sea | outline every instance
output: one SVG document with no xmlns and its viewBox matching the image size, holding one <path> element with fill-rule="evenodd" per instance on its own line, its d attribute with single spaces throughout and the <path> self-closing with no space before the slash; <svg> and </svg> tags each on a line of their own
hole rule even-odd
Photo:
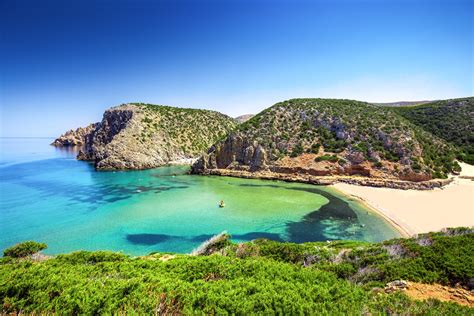
<svg viewBox="0 0 474 316">
<path fill-rule="evenodd" d="M 286 182 L 213 176 L 189 175 L 189 166 L 166 166 L 154 169 L 138 171 L 96 171 L 92 163 L 76 160 L 77 150 L 51 146 L 52 138 L 0 138 L 0 251 L 22 241 L 32 240 L 48 244 L 45 254 L 57 254 L 82 250 L 106 250 L 122 252 L 129 255 L 144 255 L 154 252 L 168 252 L 187 253 L 212 236 L 225 231 L 231 235 L 234 242 L 242 242 L 260 238 L 299 243 L 311 241 L 344 240 L 358 240 L 376 242 L 401 236 L 391 224 L 356 200 L 330 187 Z M 225 207 L 218 207 L 221 200 L 225 202 Z"/>
</svg>

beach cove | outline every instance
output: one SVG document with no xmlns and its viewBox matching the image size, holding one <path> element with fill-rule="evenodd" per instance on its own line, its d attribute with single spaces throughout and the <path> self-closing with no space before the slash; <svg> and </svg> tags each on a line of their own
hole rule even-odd
<svg viewBox="0 0 474 316">
<path fill-rule="evenodd" d="M 453 181 L 444 187 L 431 190 L 407 190 L 361 186 L 344 183 L 333 184 L 332 187 L 359 200 L 376 211 L 397 226 L 408 235 L 412 235 L 434 231 L 438 231 L 448 227 L 474 227 L 474 166 L 464 163 L 460 163 L 462 170 L 459 175 L 451 176 Z"/>
<path fill-rule="evenodd" d="M 134 255 L 143 255 L 154 251 L 189 252 L 203 241 L 222 231 L 228 231 L 236 242 L 262 238 L 284 241 L 297 242 L 344 239 L 379 241 L 400 236 L 399 232 L 384 219 L 371 211 L 356 199 L 351 198 L 329 187 L 287 182 L 211 176 L 187 175 L 188 167 L 177 166 L 138 171 L 97 172 L 90 163 L 75 160 L 75 152 L 58 150 L 48 145 L 50 139 L 25 140 L 17 139 L 2 139 L 2 153 L 10 153 L 2 156 L 1 179 L 1 210 L 2 214 L 0 246 L 2 250 L 15 243 L 26 240 L 35 240 L 48 243 L 49 247 L 46 253 L 53 254 L 81 250 L 112 250 Z M 218 208 L 219 200 L 225 200 L 226 208 Z"/>
</svg>

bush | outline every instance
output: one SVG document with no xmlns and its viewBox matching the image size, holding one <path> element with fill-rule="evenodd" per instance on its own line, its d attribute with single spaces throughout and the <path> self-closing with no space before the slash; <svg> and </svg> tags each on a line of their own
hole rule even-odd
<svg viewBox="0 0 474 316">
<path fill-rule="evenodd" d="M 318 154 L 316 153 L 318 153 L 321 146 L 319 143 L 315 143 L 317 144 L 313 144 L 310 149 L 310 153 Z"/>
<path fill-rule="evenodd" d="M 374 163 L 374 167 L 379 168 L 383 167 L 383 164 L 379 161 Z"/>
<path fill-rule="evenodd" d="M 341 158 L 337 161 L 340 166 L 343 166 L 347 164 L 347 161 L 344 159 Z"/>
<path fill-rule="evenodd" d="M 4 256 L 8 257 L 17 258 L 23 258 L 38 252 L 47 248 L 47 245 L 44 243 L 40 243 L 32 241 L 27 241 L 15 245 L 11 247 L 4 250 Z"/>
<path fill-rule="evenodd" d="M 290 153 L 290 157 L 296 157 L 300 155 L 304 152 L 304 149 L 302 145 L 301 144 L 297 144 L 292 150 L 291 155 Z"/>
<path fill-rule="evenodd" d="M 338 162 L 339 158 L 335 155 L 330 155 L 326 154 L 315 158 L 315 162 L 327 161 L 332 162 Z"/>
<path fill-rule="evenodd" d="M 59 256 L 34 264 L 28 260 L 15 260 L 9 256 L 0 260 L 0 314 L 13 314 L 21 312 L 28 314 L 115 314 L 232 314 L 242 315 L 253 314 L 299 314 L 348 315 L 371 314 L 375 315 L 396 314 L 463 315 L 472 314 L 472 309 L 454 304 L 436 301 L 416 302 L 401 293 L 375 295 L 369 292 L 372 286 L 382 286 L 387 282 L 402 278 L 412 281 L 467 285 L 474 276 L 474 267 L 472 263 L 474 244 L 472 229 L 465 228 L 429 234 L 409 239 L 397 239 L 377 244 L 349 241 L 316 242 L 300 244 L 263 240 L 258 240 L 240 245 L 228 245 L 222 255 L 198 256 L 178 255 L 164 262 L 156 257 L 129 257 L 119 253 L 83 251 Z M 387 247 L 399 250 L 396 257 Z M 362 275 L 361 271 L 374 271 Z"/>
</svg>

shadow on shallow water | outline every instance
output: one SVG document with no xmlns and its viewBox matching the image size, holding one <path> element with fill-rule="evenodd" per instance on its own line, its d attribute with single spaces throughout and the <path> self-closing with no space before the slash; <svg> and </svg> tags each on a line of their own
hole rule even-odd
<svg viewBox="0 0 474 316">
<path fill-rule="evenodd" d="M 321 241 L 341 239 L 356 239 L 360 233 L 361 227 L 358 223 L 357 215 L 347 202 L 342 199 L 316 187 L 312 188 L 308 187 L 289 187 L 284 189 L 292 190 L 303 191 L 323 196 L 330 201 L 326 204 L 303 217 L 301 221 L 295 222 L 286 222 L 286 241 L 300 243 L 310 241 Z M 252 187 L 263 187 L 280 188 L 282 187 L 274 184 L 239 184 L 239 186 Z"/>
<path fill-rule="evenodd" d="M 298 222 L 290 222 L 286 224 L 287 226 L 288 241 L 299 243 L 310 240 L 315 241 L 320 241 L 340 239 L 352 239 L 357 238 L 357 234 L 360 233 L 360 226 L 358 220 L 357 215 L 347 202 L 325 191 L 315 188 L 290 188 L 294 190 L 300 190 L 317 194 L 323 196 L 330 201 L 319 209 L 304 216 L 302 220 Z"/>
<path fill-rule="evenodd" d="M 126 174 L 133 175 L 125 171 L 113 172 L 99 172 L 93 171 L 93 167 L 86 163 L 77 166 L 77 161 L 70 159 L 48 159 L 46 160 L 23 163 L 8 167 L 0 170 L 2 181 L 13 183 L 25 187 L 33 189 L 41 194 L 41 198 L 46 199 L 61 196 L 69 200 L 68 206 L 73 207 L 74 205 L 83 203 L 91 205 L 90 210 L 94 210 L 100 205 L 128 199 L 135 195 L 148 192 L 157 193 L 178 189 L 185 189 L 189 187 L 184 181 L 174 181 L 168 185 L 138 184 L 134 183 L 136 179 L 132 178 L 129 182 L 125 182 L 120 184 L 114 183 L 114 180 Z M 79 169 L 79 177 L 81 172 L 86 172 L 91 183 L 76 181 L 63 180 L 59 177 L 48 177 L 58 171 L 65 170 L 64 175 L 65 179 L 71 175 L 66 170 L 74 170 L 74 168 Z M 138 180 L 150 177 L 148 173 L 141 171 L 135 173 Z M 165 178 L 167 174 L 156 173 L 151 176 Z"/>
<path fill-rule="evenodd" d="M 360 231 L 357 215 L 347 202 L 338 197 L 317 188 L 296 187 L 285 189 L 303 191 L 323 196 L 330 201 L 319 209 L 315 210 L 303 217 L 299 222 L 286 222 L 286 237 L 284 238 L 277 233 L 261 232 L 251 232 L 243 234 L 232 234 L 232 238 L 238 240 L 248 241 L 260 238 L 264 238 L 279 241 L 286 241 L 300 243 L 310 241 L 320 241 L 340 239 L 350 239 L 357 238 L 357 235 Z M 204 242 L 213 236 L 213 234 L 206 234 L 194 236 L 177 236 L 164 234 L 160 234 L 138 233 L 140 234 L 127 234 L 126 239 L 128 242 L 136 245 L 154 245 L 167 242 L 173 240 L 187 242 Z M 270 184 L 263 185 L 249 184 L 238 184 L 239 186 L 264 187 L 281 188 L 281 186 Z"/>
<path fill-rule="evenodd" d="M 213 234 L 206 234 L 194 236 L 177 236 L 162 234 L 153 234 L 144 233 L 140 234 L 126 234 L 126 240 L 130 243 L 137 245 L 146 245 L 150 246 L 166 242 L 173 240 L 177 241 L 196 242 L 203 242 L 209 239 L 215 235 Z M 278 241 L 284 241 L 278 234 L 262 232 L 251 232 L 244 234 L 233 234 L 232 237 L 234 239 L 248 241 L 260 238 L 265 238 Z"/>
</svg>

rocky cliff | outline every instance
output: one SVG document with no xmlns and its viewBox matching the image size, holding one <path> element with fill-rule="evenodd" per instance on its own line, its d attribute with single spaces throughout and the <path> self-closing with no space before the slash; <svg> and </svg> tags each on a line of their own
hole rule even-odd
<svg viewBox="0 0 474 316">
<path fill-rule="evenodd" d="M 90 134 L 98 127 L 99 123 L 94 123 L 84 127 L 80 127 L 75 130 L 70 130 L 66 132 L 56 139 L 54 141 L 51 145 L 59 147 L 79 146 L 83 146 L 85 144 L 87 136 Z"/>
<path fill-rule="evenodd" d="M 411 181 L 424 181 L 432 179 L 434 175 L 442 177 L 459 167 L 454 160 L 452 148 L 442 140 L 417 127 L 389 109 L 358 101 L 327 99 L 295 99 L 279 103 L 265 110 L 241 125 L 225 139 L 217 142 L 193 166 L 193 173 L 216 174 L 216 170 L 225 170 L 237 173 L 267 172 L 273 174 L 324 176 L 349 175 L 358 175 L 366 177 Z"/>
<path fill-rule="evenodd" d="M 213 143 L 222 138 L 232 129 L 236 126 L 235 120 L 222 114 L 213 111 L 179 108 L 146 104 L 126 104 L 106 110 L 101 121 L 85 138 L 84 146 L 77 159 L 93 161 L 98 170 L 129 169 L 143 169 L 157 167 L 177 160 L 195 158 L 208 149 Z"/>
</svg>

